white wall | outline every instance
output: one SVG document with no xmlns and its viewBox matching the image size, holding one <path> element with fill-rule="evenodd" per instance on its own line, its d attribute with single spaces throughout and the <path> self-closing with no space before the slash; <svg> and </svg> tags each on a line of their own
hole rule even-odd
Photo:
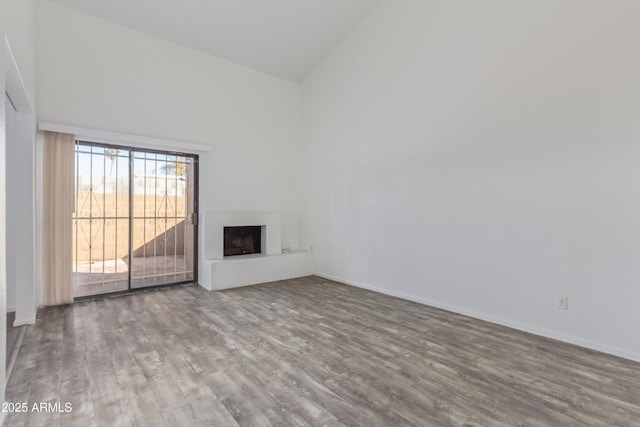
<svg viewBox="0 0 640 427">
<path fill-rule="evenodd" d="M 26 88 L 32 99 L 35 94 L 35 16 L 34 1 L 5 0 L 5 15 L 11 17 L 5 20 L 5 34 L 8 39 L 17 64 L 21 70 L 21 76 Z M 14 311 L 16 304 L 16 252 L 12 250 L 7 253 L 8 268 L 7 273 L 7 306 L 10 311 Z M 12 211 L 12 203 L 8 203 L 7 220 L 12 226 L 7 227 L 7 247 L 15 248 L 17 240 L 16 222 L 19 215 L 17 209 Z M 16 163 L 18 148 L 16 141 L 12 141 L 6 148 L 7 159 L 14 159 L 6 162 L 8 176 L 15 177 L 19 167 Z M 21 181 L 7 188 L 7 197 L 14 200 L 17 195 L 24 192 L 26 188 L 20 188 Z M 13 190 L 14 194 L 8 194 Z"/>
<path fill-rule="evenodd" d="M 5 5 L 4 17 L 5 33 L 9 40 L 16 63 L 19 69 L 24 88 L 30 101 L 34 104 L 36 96 L 36 14 L 36 6 L 37 0 L 1 0 Z"/>
<path fill-rule="evenodd" d="M 5 97 L 0 95 L 0 366 L 6 366 L 6 315 L 5 317 L 7 303 L 6 298 L 6 217 L 5 197 L 6 195 L 5 188 L 5 143 L 6 137 L 5 133 L 6 127 Z M 3 96 L 5 92 L 5 44 L 4 40 L 0 40 L 0 88 Z M 5 35 L 5 11 L 6 9 L 5 0 L 0 0 L 0 36 Z M 0 369 L 0 400 L 5 402 L 6 370 Z M 5 415 L 0 414 L 0 422 L 4 423 Z"/>
<path fill-rule="evenodd" d="M 298 217 L 300 212 L 296 185 L 300 177 L 299 110 L 299 86 L 203 53 L 164 41 L 44 0 L 39 7 L 38 103 L 40 120 L 50 122 L 104 130 L 210 144 L 214 151 L 200 156 L 200 211 L 280 211 L 283 219 L 283 246 L 298 248 Z"/>
<path fill-rule="evenodd" d="M 6 209 L 5 200 L 6 194 L 5 187 L 7 183 L 6 176 L 6 164 L 8 160 L 5 153 L 6 146 L 5 121 L 5 92 L 16 93 L 16 83 L 15 78 L 11 78 L 11 87 L 6 87 L 6 72 L 9 65 L 5 50 L 5 37 L 11 45 L 16 64 L 21 72 L 22 84 L 21 89 L 25 90 L 23 101 L 29 96 L 35 96 L 35 4 L 33 0 L 0 0 L 0 95 L 0 149 L 0 314 L 0 366 L 6 366 L 6 318 L 4 314 L 6 310 L 6 290 L 7 250 L 14 251 L 14 247 L 7 247 L 6 236 Z M 6 374 L 4 369 L 0 369 L 0 400 L 4 401 L 5 393 Z M 35 135 L 34 120 L 26 124 L 22 119 L 18 119 L 17 125 L 23 130 L 31 128 L 31 136 Z M 5 421 L 3 416 L 0 421 Z"/>
<path fill-rule="evenodd" d="M 634 0 L 550 0 L 459 2 L 416 0 L 385 0 L 306 80 L 303 86 L 303 130 L 308 168 L 308 210 L 304 220 L 303 247 L 314 247 L 317 271 L 323 275 L 639 360 L 640 285 L 640 58 L 638 54 L 640 3 Z M 556 309 L 559 296 L 569 297 L 569 311 Z"/>
<path fill-rule="evenodd" d="M 18 111 L 15 123 L 16 127 L 15 139 L 6 141 L 6 165 L 7 187 L 6 199 L 7 219 L 7 246 L 9 250 L 7 254 L 7 305 L 10 310 L 15 309 L 16 316 L 15 325 L 35 322 L 35 283 L 36 279 L 35 254 L 35 193 L 34 170 L 35 126 L 36 122 L 33 103 L 36 96 L 36 0 L 6 0 L 6 34 L 16 66 L 7 76 L 7 90 Z"/>
<path fill-rule="evenodd" d="M 11 201 L 16 199 L 18 187 L 4 184 L 6 217 L 5 240 L 6 247 L 11 249 L 6 252 L 6 312 L 15 312 L 16 304 L 16 281 L 17 273 L 16 269 L 17 259 L 17 255 L 14 249 L 17 243 L 18 239 L 17 231 L 15 225 L 18 218 L 18 214 L 17 210 L 11 208 Z M 17 113 L 12 104 L 10 99 L 3 93 L 5 100 L 5 105 L 4 109 L 5 117 L 5 138 L 4 142 L 5 152 L 5 159 L 3 171 L 6 177 L 5 179 L 15 177 L 15 173 L 18 168 L 15 159 L 17 159 Z"/>
</svg>

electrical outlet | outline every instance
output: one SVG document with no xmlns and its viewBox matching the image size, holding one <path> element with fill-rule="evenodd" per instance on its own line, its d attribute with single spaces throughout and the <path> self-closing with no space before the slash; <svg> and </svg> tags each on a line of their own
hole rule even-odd
<svg viewBox="0 0 640 427">
<path fill-rule="evenodd" d="M 568 310 L 568 297 L 560 297 L 558 300 L 558 309 L 563 310 Z"/>
</svg>

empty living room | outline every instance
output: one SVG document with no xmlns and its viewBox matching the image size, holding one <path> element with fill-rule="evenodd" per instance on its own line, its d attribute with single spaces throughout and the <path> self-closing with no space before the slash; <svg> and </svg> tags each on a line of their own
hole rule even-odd
<svg viewBox="0 0 640 427">
<path fill-rule="evenodd" d="M 440 426 L 473 427 L 640 426 L 640 2 L 634 0 L 129 0 L 0 0 L 0 167 L 0 311 L 0 362 L 1 426 Z"/>
</svg>

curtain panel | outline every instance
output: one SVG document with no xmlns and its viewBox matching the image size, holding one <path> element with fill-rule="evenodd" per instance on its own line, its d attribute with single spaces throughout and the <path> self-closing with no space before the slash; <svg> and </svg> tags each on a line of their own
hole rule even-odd
<svg viewBox="0 0 640 427">
<path fill-rule="evenodd" d="M 72 216 L 74 211 L 75 199 L 74 179 L 75 175 L 75 135 L 52 132 L 45 132 L 45 140 L 43 148 L 43 275 L 44 301 L 45 305 L 58 305 L 73 302 L 72 263 Z"/>
</svg>

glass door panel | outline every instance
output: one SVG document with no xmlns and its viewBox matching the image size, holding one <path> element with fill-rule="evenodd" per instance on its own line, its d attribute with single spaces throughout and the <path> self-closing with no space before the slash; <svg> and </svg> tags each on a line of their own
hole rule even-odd
<svg viewBox="0 0 640 427">
<path fill-rule="evenodd" d="M 132 270 L 132 288 L 148 287 L 194 280 L 194 240 L 193 225 L 189 214 L 194 208 L 188 209 L 188 203 L 193 204 L 193 159 L 189 157 L 135 151 L 133 155 L 134 163 L 134 177 L 133 196 L 134 200 Z"/>
<path fill-rule="evenodd" d="M 127 290 L 129 278 L 129 244 L 129 164 L 128 151 L 76 144 L 76 203 L 73 218 L 73 277 L 74 297 L 79 297 Z"/>
<path fill-rule="evenodd" d="M 96 144 L 78 143 L 76 147 L 76 204 L 73 219 L 73 269 L 74 297 L 81 297 L 191 281 L 196 279 L 195 225 L 191 220 L 197 216 L 196 177 L 197 157 L 100 146 Z"/>
</svg>

